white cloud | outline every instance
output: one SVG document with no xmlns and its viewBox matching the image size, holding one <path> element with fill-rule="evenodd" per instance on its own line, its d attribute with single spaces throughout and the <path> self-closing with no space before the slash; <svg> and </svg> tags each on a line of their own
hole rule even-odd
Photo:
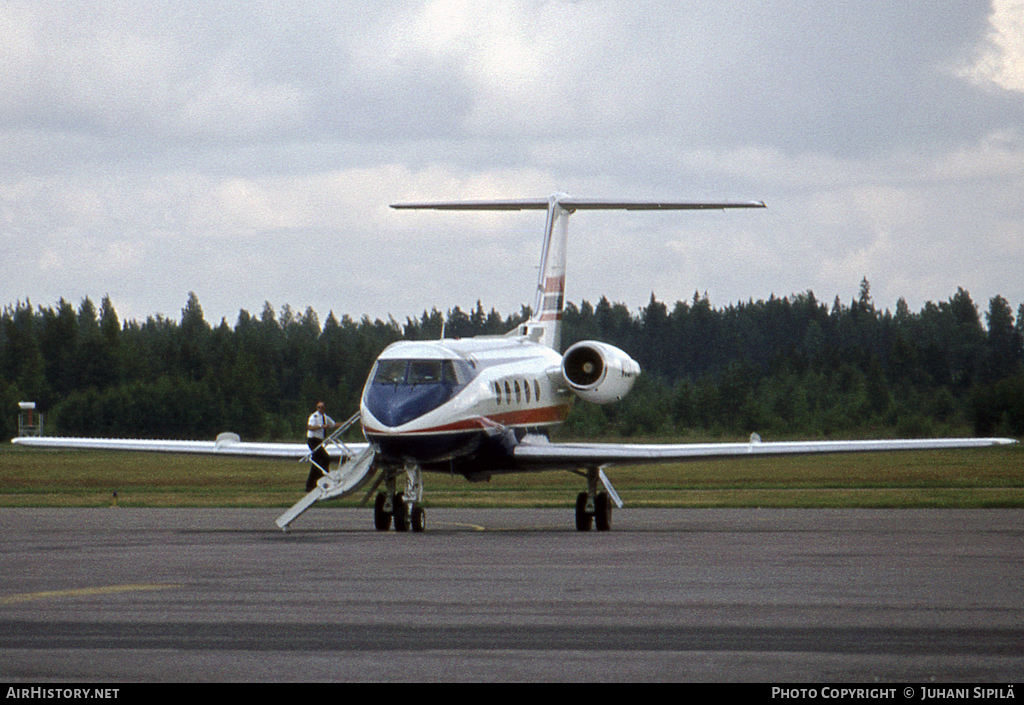
<svg viewBox="0 0 1024 705">
<path fill-rule="evenodd" d="M 962 75 L 977 83 L 998 86 L 1005 90 L 1024 94 L 1024 0 L 992 0 L 992 12 L 989 19 L 990 29 L 980 55 L 972 65 L 962 71 Z"/>
</svg>

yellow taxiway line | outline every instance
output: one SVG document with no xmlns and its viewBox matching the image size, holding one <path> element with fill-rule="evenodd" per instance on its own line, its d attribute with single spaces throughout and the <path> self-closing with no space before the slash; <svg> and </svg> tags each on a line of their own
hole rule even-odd
<svg viewBox="0 0 1024 705">
<path fill-rule="evenodd" d="M 154 590 L 184 587 L 179 584 L 127 584 L 66 590 L 47 591 L 0 596 L 0 605 L 11 604 L 40 599 L 75 597 L 112 594 L 124 592 Z"/>
</svg>

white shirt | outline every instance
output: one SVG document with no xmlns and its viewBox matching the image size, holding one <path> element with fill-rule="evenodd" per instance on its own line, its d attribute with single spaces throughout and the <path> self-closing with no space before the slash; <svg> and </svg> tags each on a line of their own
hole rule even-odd
<svg viewBox="0 0 1024 705">
<path fill-rule="evenodd" d="M 316 410 L 309 418 L 307 424 L 307 437 L 322 439 L 326 436 L 322 427 L 317 430 L 310 430 L 309 426 L 316 426 L 320 427 L 333 425 L 336 423 L 333 419 L 322 412 Z"/>
</svg>

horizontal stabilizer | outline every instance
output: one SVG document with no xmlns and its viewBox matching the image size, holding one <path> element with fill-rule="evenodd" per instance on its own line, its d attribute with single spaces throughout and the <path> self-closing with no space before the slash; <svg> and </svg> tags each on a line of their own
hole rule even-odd
<svg viewBox="0 0 1024 705">
<path fill-rule="evenodd" d="M 568 210 L 715 210 L 745 208 L 766 208 L 765 202 L 761 201 L 733 202 L 723 201 L 712 202 L 694 201 L 642 201 L 585 199 L 567 198 L 559 201 L 560 206 Z"/>
<path fill-rule="evenodd" d="M 519 199 L 517 200 L 487 200 L 420 202 L 391 204 L 391 208 L 400 209 L 468 210 L 494 210 L 503 211 L 526 210 L 544 210 L 548 208 L 549 199 Z"/>
<path fill-rule="evenodd" d="M 582 199 L 565 196 L 543 199 L 479 200 L 400 203 L 392 204 L 391 208 L 400 209 L 471 210 L 487 211 L 540 210 L 546 210 L 553 200 L 562 208 L 569 211 L 580 210 L 715 210 L 745 208 L 766 208 L 764 201 L 711 201 L 632 200 Z"/>
</svg>

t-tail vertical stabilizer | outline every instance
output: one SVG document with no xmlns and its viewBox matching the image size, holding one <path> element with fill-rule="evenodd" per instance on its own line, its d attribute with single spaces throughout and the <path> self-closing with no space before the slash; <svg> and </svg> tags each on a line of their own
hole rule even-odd
<svg viewBox="0 0 1024 705">
<path fill-rule="evenodd" d="M 398 209 L 472 210 L 547 210 L 547 216 L 532 319 L 512 332 L 526 335 L 535 341 L 556 350 L 560 349 L 561 326 L 564 304 L 568 217 L 577 210 L 707 210 L 741 208 L 765 208 L 764 202 L 758 201 L 740 202 L 644 201 L 588 199 L 577 199 L 562 193 L 556 193 L 545 199 L 523 199 L 398 203 L 390 207 Z"/>
<path fill-rule="evenodd" d="M 560 199 L 568 197 L 563 194 L 555 194 L 548 199 L 544 242 L 542 250 L 532 319 L 525 324 L 527 335 L 544 345 L 555 350 L 560 350 L 561 342 L 561 326 L 563 315 L 566 274 L 566 252 L 569 211 L 561 206 Z"/>
</svg>

